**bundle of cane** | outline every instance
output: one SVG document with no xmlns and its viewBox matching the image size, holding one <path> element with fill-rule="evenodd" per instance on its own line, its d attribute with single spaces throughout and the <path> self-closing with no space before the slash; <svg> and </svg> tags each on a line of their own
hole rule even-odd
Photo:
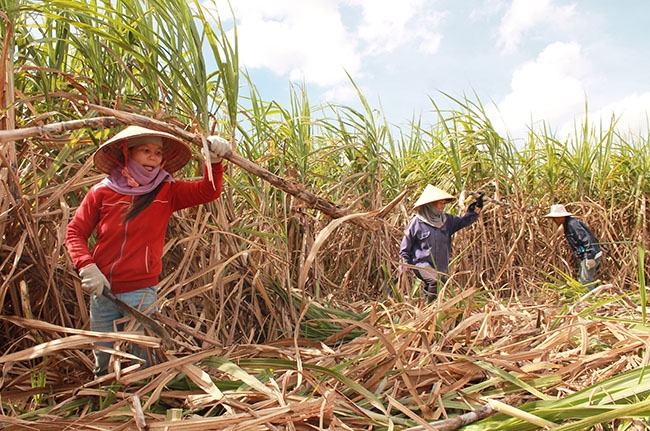
<svg viewBox="0 0 650 431">
<path fill-rule="evenodd" d="M 494 198 L 487 196 L 481 192 L 464 190 L 460 193 L 458 201 L 458 205 L 462 210 L 466 210 L 479 196 L 483 196 L 483 201 L 493 203 L 502 206 L 514 209 L 518 209 L 518 208 L 510 204 Z"/>
</svg>

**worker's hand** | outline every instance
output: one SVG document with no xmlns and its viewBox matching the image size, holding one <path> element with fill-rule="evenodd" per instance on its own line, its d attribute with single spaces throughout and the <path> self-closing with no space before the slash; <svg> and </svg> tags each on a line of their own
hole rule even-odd
<svg viewBox="0 0 650 431">
<path fill-rule="evenodd" d="M 82 289 L 89 294 L 94 294 L 98 296 L 102 295 L 103 287 L 105 286 L 110 287 L 110 284 L 102 272 L 101 272 L 96 264 L 92 264 L 83 268 L 79 272 L 79 274 L 82 278 Z"/>
<path fill-rule="evenodd" d="M 469 206 L 468 208 L 468 212 L 480 212 L 480 209 L 484 208 L 483 207 L 484 203 L 483 199 L 484 193 L 481 192 L 477 193 L 473 193 L 471 197 L 472 202 Z M 479 211 L 476 210 L 478 209 Z"/>
<path fill-rule="evenodd" d="M 476 207 L 480 209 L 482 209 L 484 205 L 484 194 L 483 192 L 479 192 L 477 197 L 476 198 Z"/>
<path fill-rule="evenodd" d="M 594 259 L 585 259 L 585 266 L 587 270 L 589 270 L 593 269 L 596 265 L 596 260 Z"/>
<path fill-rule="evenodd" d="M 211 163 L 220 163 L 224 156 L 232 151 L 232 147 L 229 141 L 221 137 L 216 135 L 212 135 L 207 138 L 208 144 L 208 149 Z"/>
<path fill-rule="evenodd" d="M 478 192 L 480 193 L 476 193 L 471 197 L 473 198 L 473 202 L 469 205 L 468 210 L 470 212 L 480 212 L 484 205 L 484 201 L 483 199 L 484 193 L 482 192 Z M 478 209 L 479 211 L 476 210 Z"/>
</svg>

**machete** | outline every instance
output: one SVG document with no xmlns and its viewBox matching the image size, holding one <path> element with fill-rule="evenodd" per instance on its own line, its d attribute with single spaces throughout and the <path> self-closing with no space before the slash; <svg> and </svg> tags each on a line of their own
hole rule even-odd
<svg viewBox="0 0 650 431">
<path fill-rule="evenodd" d="M 170 348 L 173 344 L 173 340 L 167 332 L 157 321 L 121 300 L 106 286 L 104 286 L 102 294 L 117 305 L 130 314 L 141 324 L 162 339 L 165 348 Z"/>
</svg>

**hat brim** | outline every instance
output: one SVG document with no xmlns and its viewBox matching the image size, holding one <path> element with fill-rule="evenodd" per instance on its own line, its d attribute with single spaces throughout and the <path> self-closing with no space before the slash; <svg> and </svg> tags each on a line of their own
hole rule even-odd
<svg viewBox="0 0 650 431">
<path fill-rule="evenodd" d="M 104 143 L 100 147 L 93 155 L 93 161 L 96 168 L 102 172 L 110 175 L 117 164 L 115 161 L 123 159 L 122 148 L 122 143 L 132 138 L 144 136 L 157 136 L 162 138 L 163 142 L 163 158 L 164 164 L 163 168 L 169 173 L 173 173 L 179 170 L 187 164 L 192 157 L 191 151 L 188 145 L 174 136 L 170 134 L 163 132 L 140 128 L 135 133 L 128 133 L 126 129 Z"/>
<path fill-rule="evenodd" d="M 429 184 L 425 188 L 418 200 L 414 203 L 413 207 L 416 208 L 420 206 L 434 202 L 440 201 L 444 201 L 446 203 L 452 202 L 457 199 L 452 195 L 443 190 Z"/>
<path fill-rule="evenodd" d="M 573 213 L 567 212 L 558 212 L 556 213 L 549 213 L 544 216 L 544 217 L 553 218 L 564 217 L 573 215 Z"/>
<path fill-rule="evenodd" d="M 571 213 L 556 213 L 552 214 L 551 213 L 547 214 L 543 217 L 553 218 L 564 217 L 568 217 L 574 215 Z"/>
<path fill-rule="evenodd" d="M 455 201 L 457 199 L 453 198 L 443 198 L 443 199 L 423 200 L 422 201 L 418 200 L 413 206 L 413 208 L 416 208 L 423 205 L 436 202 L 441 201 L 445 203 L 450 203 Z"/>
</svg>

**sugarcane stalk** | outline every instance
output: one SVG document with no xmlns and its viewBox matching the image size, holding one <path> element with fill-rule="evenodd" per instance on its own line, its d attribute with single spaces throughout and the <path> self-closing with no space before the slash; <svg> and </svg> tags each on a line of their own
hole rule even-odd
<svg viewBox="0 0 650 431">
<path fill-rule="evenodd" d="M 447 419 L 429 423 L 430 428 L 425 427 L 420 425 L 403 430 L 406 431 L 425 431 L 428 429 L 432 428 L 438 431 L 453 431 L 470 424 L 490 416 L 495 412 L 489 405 L 484 405 L 473 411 L 454 417 Z"/>
<path fill-rule="evenodd" d="M 22 139 L 32 138 L 36 137 L 41 138 L 45 138 L 51 135 L 59 135 L 74 130 L 85 128 L 95 129 L 103 127 L 110 128 L 123 123 L 115 117 L 97 117 L 90 118 L 54 123 L 41 126 L 37 126 L 18 129 L 6 130 L 0 131 L 0 143 L 10 142 Z"/>
<path fill-rule="evenodd" d="M 120 307 L 124 311 L 128 313 L 133 317 L 141 324 L 162 339 L 165 348 L 170 349 L 173 345 L 173 341 L 171 337 L 164 327 L 157 322 L 152 318 L 118 298 L 107 286 L 103 287 L 102 295 Z"/>
<path fill-rule="evenodd" d="M 4 131 L 0 131 L 0 142 L 6 142 L 33 137 L 45 137 L 51 134 L 60 134 L 74 129 L 87 128 L 113 127 L 119 124 L 134 125 L 169 133 L 183 140 L 203 147 L 203 136 L 195 134 L 177 126 L 141 115 L 113 109 L 93 104 L 84 103 L 83 108 L 96 111 L 107 116 L 56 123 L 49 125 Z M 333 203 L 312 193 L 301 185 L 282 178 L 234 152 L 230 152 L 223 157 L 251 174 L 254 174 L 272 185 L 301 200 L 309 207 L 318 210 L 335 219 L 350 216 L 354 214 L 350 209 L 340 207 Z M 376 230 L 379 226 L 379 222 L 374 217 L 382 211 L 376 211 L 365 216 L 360 214 L 354 217 L 348 217 L 349 221 L 367 230 Z"/>
<path fill-rule="evenodd" d="M 493 198 L 479 192 L 475 191 L 464 190 L 461 194 L 463 197 L 458 200 L 464 202 L 462 206 L 466 206 L 482 195 L 484 202 L 488 202 L 516 210 L 525 211 L 531 210 L 527 207 L 522 208 L 518 207 L 506 202 Z"/>
<path fill-rule="evenodd" d="M 484 201 L 493 203 L 498 205 L 503 206 L 510 208 L 515 208 L 514 206 L 501 200 L 495 199 L 484 194 L 483 195 L 483 199 Z M 475 191 L 471 191 L 470 193 L 476 198 L 480 195 L 480 193 Z"/>
<path fill-rule="evenodd" d="M 343 208 L 306 190 L 302 185 L 288 181 L 276 175 L 234 152 L 230 152 L 223 157 L 246 171 L 255 175 L 268 182 L 272 185 L 294 196 L 303 201 L 310 207 L 318 210 L 333 218 L 339 218 L 354 214 L 349 209 Z M 203 137 L 171 124 L 141 115 L 117 110 L 93 104 L 86 104 L 87 108 L 117 118 L 125 124 L 131 124 L 155 130 L 166 132 L 181 138 L 187 142 L 191 142 L 203 148 Z M 378 222 L 364 217 L 352 217 L 349 221 L 365 229 L 372 230 L 378 228 Z"/>
</svg>

